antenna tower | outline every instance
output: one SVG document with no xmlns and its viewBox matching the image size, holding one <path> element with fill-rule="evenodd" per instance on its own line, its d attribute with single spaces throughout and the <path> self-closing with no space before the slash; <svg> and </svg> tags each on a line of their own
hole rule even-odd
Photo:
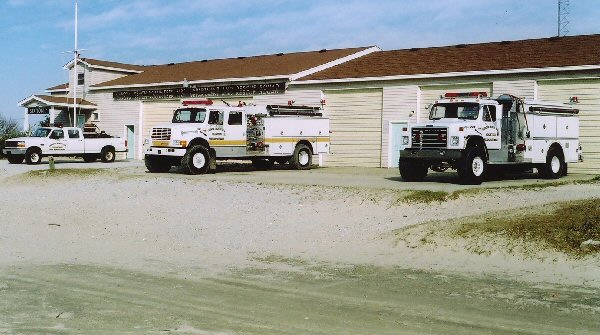
<svg viewBox="0 0 600 335">
<path fill-rule="evenodd" d="M 570 22 L 569 20 L 570 8 L 570 0 L 558 0 L 558 37 L 565 36 L 569 33 L 568 26 Z"/>
</svg>

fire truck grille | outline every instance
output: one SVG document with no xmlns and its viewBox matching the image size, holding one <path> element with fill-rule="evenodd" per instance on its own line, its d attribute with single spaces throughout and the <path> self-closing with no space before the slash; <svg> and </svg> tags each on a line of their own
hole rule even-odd
<svg viewBox="0 0 600 335">
<path fill-rule="evenodd" d="M 412 147 L 433 148 L 443 148 L 447 147 L 447 128 L 413 128 L 411 133 L 412 137 Z"/>
<path fill-rule="evenodd" d="M 5 147 L 10 148 L 12 148 L 17 147 L 18 143 L 17 141 L 6 141 L 5 143 Z"/>
<path fill-rule="evenodd" d="M 170 140 L 171 134 L 171 128 L 154 128 L 152 129 L 151 138 L 154 140 Z"/>
</svg>

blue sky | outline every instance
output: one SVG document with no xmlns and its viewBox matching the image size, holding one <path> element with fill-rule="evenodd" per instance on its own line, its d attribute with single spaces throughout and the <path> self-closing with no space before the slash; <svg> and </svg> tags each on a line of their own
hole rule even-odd
<svg viewBox="0 0 600 335">
<path fill-rule="evenodd" d="M 80 0 L 79 42 L 85 57 L 139 64 L 152 64 L 286 52 L 377 45 L 385 50 L 555 36 L 556 32 L 557 0 L 429 0 L 425 1 L 391 0 L 262 0 L 206 0 L 173 0 L 169 1 L 149 0 Z M 67 72 L 61 68 L 72 56 L 63 52 L 73 48 L 73 28 L 74 0 L 1 0 L 0 5 L 0 114 L 22 120 L 24 110 L 16 106 L 18 101 L 35 93 L 44 93 L 45 88 L 67 81 Z M 600 33 L 600 0 L 571 0 L 570 35 Z"/>
</svg>

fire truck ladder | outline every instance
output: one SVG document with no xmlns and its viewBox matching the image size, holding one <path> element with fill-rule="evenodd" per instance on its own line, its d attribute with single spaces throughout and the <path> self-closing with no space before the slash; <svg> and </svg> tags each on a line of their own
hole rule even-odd
<svg viewBox="0 0 600 335">
<path fill-rule="evenodd" d="M 270 116 L 322 116 L 322 111 L 320 107 L 298 106 L 276 105 L 267 105 L 267 109 Z"/>
</svg>

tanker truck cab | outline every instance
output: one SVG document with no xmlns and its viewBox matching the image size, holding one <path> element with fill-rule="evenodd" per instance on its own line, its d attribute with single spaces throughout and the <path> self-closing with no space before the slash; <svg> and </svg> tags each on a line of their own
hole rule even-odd
<svg viewBox="0 0 600 335">
<path fill-rule="evenodd" d="M 486 92 L 473 92 L 469 93 L 448 93 L 429 107 L 429 122 L 411 125 L 409 135 L 403 137 L 399 165 L 401 176 L 407 181 L 419 181 L 425 178 L 429 169 L 439 172 L 452 168 L 457 170 L 461 182 L 468 184 L 481 184 L 485 173 L 490 174 L 492 170 L 500 174 L 507 171 L 537 169 L 541 176 L 547 178 L 558 178 L 566 173 L 568 162 L 577 162 L 582 153 L 579 144 L 579 123 L 576 109 L 564 104 L 536 101 L 529 101 L 510 95 L 502 95 L 496 99 L 488 98 Z"/>
</svg>

